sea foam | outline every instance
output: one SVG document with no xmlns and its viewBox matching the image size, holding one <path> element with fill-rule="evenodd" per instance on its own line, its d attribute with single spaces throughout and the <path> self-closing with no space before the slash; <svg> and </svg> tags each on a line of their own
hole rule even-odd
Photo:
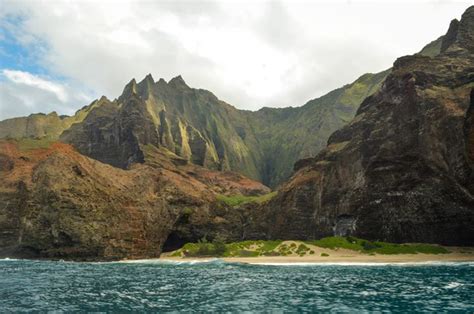
<svg viewBox="0 0 474 314">
<path fill-rule="evenodd" d="M 474 266 L 474 262 L 451 262 L 445 261 L 441 262 L 435 261 L 426 261 L 422 262 L 311 262 L 297 262 L 293 263 L 273 262 L 262 262 L 248 263 L 254 265 L 277 266 L 458 266 L 463 265 Z"/>
</svg>

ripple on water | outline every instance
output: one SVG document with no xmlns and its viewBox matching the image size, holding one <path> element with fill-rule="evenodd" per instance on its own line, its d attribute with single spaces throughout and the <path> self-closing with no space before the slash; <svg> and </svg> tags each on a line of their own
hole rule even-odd
<svg viewBox="0 0 474 314">
<path fill-rule="evenodd" d="M 154 260 L 106 263 L 80 263 L 15 260 L 0 260 L 0 297 L 3 311 L 46 310 L 77 311 L 182 311 L 186 310 L 207 311 L 349 311 L 375 311 L 418 312 L 455 311 L 474 312 L 474 269 L 471 263 L 454 263 L 415 265 L 328 265 L 249 265 L 234 263 L 225 263 L 220 260 L 172 263 Z"/>
</svg>

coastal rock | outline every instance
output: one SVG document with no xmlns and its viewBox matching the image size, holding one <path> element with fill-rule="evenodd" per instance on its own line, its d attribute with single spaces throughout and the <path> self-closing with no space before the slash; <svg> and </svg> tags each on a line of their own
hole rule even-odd
<svg viewBox="0 0 474 314">
<path fill-rule="evenodd" d="M 379 91 L 362 103 L 353 121 L 330 136 L 327 148 L 314 158 L 297 163 L 297 171 L 290 180 L 281 187 L 277 196 L 262 210 L 261 225 L 265 228 L 268 238 L 298 239 L 317 238 L 333 235 L 351 235 L 363 238 L 399 242 L 428 242 L 452 245 L 474 245 L 474 204 L 472 142 L 472 115 L 474 68 L 472 37 L 474 30 L 474 7 L 470 7 L 459 22 L 454 22 L 444 37 L 442 47 L 443 53 L 434 57 L 416 55 L 399 58 Z"/>
<path fill-rule="evenodd" d="M 150 74 L 138 83 L 133 78 L 118 99 L 112 101 L 103 96 L 80 110 L 72 117 L 39 114 L 0 122 L 0 151 L 0 256 L 74 259 L 79 260 L 108 260 L 158 257 L 163 250 L 173 250 L 187 242 L 196 242 L 200 239 L 230 241 L 253 239 L 315 239 L 330 235 L 351 236 L 393 242 L 430 242 L 452 245 L 474 245 L 474 80 L 473 33 L 474 7 L 470 7 L 459 22 L 452 23 L 447 34 L 432 42 L 416 55 L 399 58 L 391 69 L 377 74 L 365 74 L 354 82 L 297 108 L 263 108 L 256 112 L 237 110 L 207 91 L 190 88 L 181 77 L 155 82 Z M 294 162 L 294 175 L 280 187 L 276 196 L 261 203 L 249 201 L 234 206 L 222 196 L 256 196 L 269 193 L 269 188 L 251 178 L 276 186 L 286 179 Z"/>
<path fill-rule="evenodd" d="M 181 235 L 183 241 L 196 241 L 206 236 L 210 239 L 218 237 L 233 240 L 240 239 L 240 222 L 232 209 L 216 201 L 214 193 L 247 193 L 251 195 L 270 191 L 265 186 L 236 174 L 223 174 L 192 165 L 177 167 L 166 158 L 169 162 L 146 165 L 135 165 L 131 170 L 123 170 L 91 159 L 80 154 L 67 144 L 53 143 L 48 148 L 21 150 L 16 141 L 1 141 L 0 150 L 7 153 L 1 157 L 0 206 L 0 257 L 59 258 L 81 260 L 114 260 L 126 258 L 150 258 L 159 256 L 166 241 L 170 244 L 183 221 L 188 221 L 186 234 Z M 157 159 L 158 152 L 147 152 Z"/>
</svg>

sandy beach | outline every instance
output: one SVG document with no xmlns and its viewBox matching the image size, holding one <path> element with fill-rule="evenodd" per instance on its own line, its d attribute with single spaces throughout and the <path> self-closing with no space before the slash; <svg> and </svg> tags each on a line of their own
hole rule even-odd
<svg viewBox="0 0 474 314">
<path fill-rule="evenodd" d="M 353 264 L 362 263 L 418 263 L 441 262 L 474 262 L 474 248 L 458 247 L 446 247 L 451 253 L 443 254 L 400 254 L 390 255 L 380 254 L 370 255 L 355 251 L 343 249 L 338 249 L 334 250 L 315 247 L 311 247 L 316 253 L 312 255 L 306 255 L 301 257 L 297 255 L 285 256 L 270 256 L 248 257 L 227 257 L 219 258 L 227 262 L 232 262 L 254 264 L 272 264 L 327 263 Z M 192 257 L 188 258 L 172 257 L 164 253 L 160 259 L 161 260 L 177 261 L 196 260 L 204 261 L 213 259 L 213 257 L 200 258 Z M 330 256 L 321 256 L 322 252 Z"/>
</svg>

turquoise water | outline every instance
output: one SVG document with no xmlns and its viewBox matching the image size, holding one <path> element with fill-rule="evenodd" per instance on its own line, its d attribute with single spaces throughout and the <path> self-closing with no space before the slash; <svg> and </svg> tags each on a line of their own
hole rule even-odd
<svg viewBox="0 0 474 314">
<path fill-rule="evenodd" d="M 306 311 L 369 312 L 377 311 L 404 312 L 474 312 L 474 263 L 419 265 L 385 265 L 381 266 L 361 265 L 337 265 L 285 266 L 233 264 L 216 261 L 205 263 L 185 263 L 181 264 L 158 262 L 122 263 L 87 263 L 11 260 L 0 260 L 0 311 L 105 311 L 109 312 L 126 311 L 257 311 Z"/>
</svg>

